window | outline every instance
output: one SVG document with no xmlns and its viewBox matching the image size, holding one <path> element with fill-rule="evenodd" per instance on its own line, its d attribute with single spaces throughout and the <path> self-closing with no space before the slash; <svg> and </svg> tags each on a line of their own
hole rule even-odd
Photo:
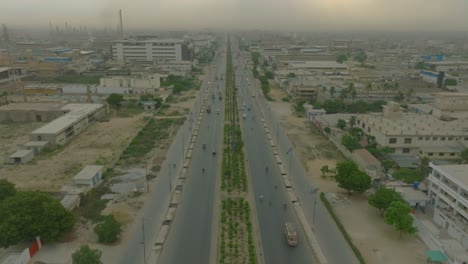
<svg viewBox="0 0 468 264">
<path fill-rule="evenodd" d="M 425 140 L 428 141 L 430 140 L 430 137 L 425 137 Z"/>
<path fill-rule="evenodd" d="M 412 142 L 412 138 L 405 138 L 404 141 L 405 144 L 411 144 Z"/>
<path fill-rule="evenodd" d="M 450 153 L 450 156 L 455 156 L 455 153 Z"/>
<path fill-rule="evenodd" d="M 419 154 L 423 154 L 423 153 L 420 149 Z"/>
<path fill-rule="evenodd" d="M 429 152 L 428 155 L 429 156 L 433 156 L 433 153 Z"/>
<path fill-rule="evenodd" d="M 438 138 L 439 137 L 433 137 L 433 139 L 435 142 Z"/>
<path fill-rule="evenodd" d="M 402 151 L 402 153 L 409 153 L 410 151 L 410 149 L 408 148 L 403 148 Z"/>
<path fill-rule="evenodd" d="M 468 137 L 464 137 L 464 140 L 467 141 L 468 141 Z"/>
<path fill-rule="evenodd" d="M 453 140 L 453 137 L 448 137 L 448 140 L 451 141 Z"/>
<path fill-rule="evenodd" d="M 370 132 L 371 134 L 371 128 L 369 126 L 367 130 L 369 134 Z"/>
<path fill-rule="evenodd" d="M 444 156 L 444 153 L 439 153 L 439 156 Z"/>
<path fill-rule="evenodd" d="M 445 141 L 445 137 L 441 137 L 441 141 Z"/>
<path fill-rule="evenodd" d="M 390 138 L 389 141 L 390 144 L 394 144 L 397 143 L 397 138 Z"/>
<path fill-rule="evenodd" d="M 423 139 L 423 137 L 418 137 L 418 140 L 422 141 Z"/>
</svg>

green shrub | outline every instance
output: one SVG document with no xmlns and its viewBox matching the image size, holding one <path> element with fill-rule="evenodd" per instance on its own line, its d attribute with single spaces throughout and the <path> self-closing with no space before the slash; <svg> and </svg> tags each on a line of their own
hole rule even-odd
<svg viewBox="0 0 468 264">
<path fill-rule="evenodd" d="M 98 236 L 98 241 L 101 243 L 111 243 L 116 241 L 119 237 L 121 233 L 122 229 L 122 225 L 115 219 L 113 215 L 102 216 L 102 221 L 97 224 L 94 229 L 95 232 Z"/>
</svg>

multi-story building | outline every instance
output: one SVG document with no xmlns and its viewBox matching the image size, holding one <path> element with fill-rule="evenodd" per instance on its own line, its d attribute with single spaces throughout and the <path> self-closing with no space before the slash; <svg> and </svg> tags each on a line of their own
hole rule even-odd
<svg viewBox="0 0 468 264">
<path fill-rule="evenodd" d="M 468 118 L 468 93 L 458 93 L 443 92 L 435 94 L 434 99 L 433 105 L 432 114 L 437 117 L 458 118 Z"/>
<path fill-rule="evenodd" d="M 429 163 L 432 170 L 428 178 L 430 183 L 428 193 L 430 200 L 430 204 L 434 210 L 433 220 L 443 229 L 447 231 L 450 236 L 455 239 L 466 249 L 468 249 L 468 178 L 466 174 L 468 170 L 468 165 L 436 165 Z"/>
<path fill-rule="evenodd" d="M 115 60 L 121 63 L 136 61 L 171 61 L 180 62 L 185 60 L 189 60 L 189 54 L 188 45 L 183 40 L 165 39 L 152 39 L 150 40 L 122 40 L 114 41 L 112 45 L 112 52 L 114 60 Z"/>
<path fill-rule="evenodd" d="M 432 159 L 456 159 L 463 150 L 466 143 L 468 143 L 468 119 L 445 121 L 433 115 L 429 115 L 412 113 L 403 113 L 398 103 L 393 102 L 389 102 L 384 108 L 383 114 L 362 114 L 356 116 L 356 125 L 362 129 L 367 134 L 374 136 L 379 145 L 393 148 L 396 154 L 402 154 L 426 156 Z"/>
</svg>

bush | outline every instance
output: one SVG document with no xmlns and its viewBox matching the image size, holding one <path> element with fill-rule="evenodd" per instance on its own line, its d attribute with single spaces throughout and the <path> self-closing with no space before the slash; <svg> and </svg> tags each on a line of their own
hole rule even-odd
<svg viewBox="0 0 468 264">
<path fill-rule="evenodd" d="M 111 243 L 116 241 L 119 237 L 122 230 L 122 225 L 115 219 L 113 215 L 108 215 L 102 217 L 103 220 L 96 225 L 94 229 L 95 232 L 98 236 L 98 241 L 101 243 Z"/>
<path fill-rule="evenodd" d="M 422 179 L 419 174 L 417 170 L 413 169 L 406 168 L 402 168 L 397 171 L 393 173 L 393 177 L 396 179 L 404 181 L 405 183 L 409 183 L 410 184 L 416 181 L 420 182 Z"/>
<path fill-rule="evenodd" d="M 72 258 L 72 263 L 75 264 L 103 264 L 100 260 L 102 254 L 100 250 L 96 249 L 92 249 L 87 245 L 82 245 L 78 250 L 73 253 Z"/>
</svg>

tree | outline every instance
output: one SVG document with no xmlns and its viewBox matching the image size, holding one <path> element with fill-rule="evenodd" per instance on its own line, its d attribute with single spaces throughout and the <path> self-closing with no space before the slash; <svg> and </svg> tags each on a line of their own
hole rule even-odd
<svg viewBox="0 0 468 264">
<path fill-rule="evenodd" d="M 367 56 L 365 52 L 361 52 L 355 56 L 354 59 L 355 60 L 361 63 L 361 64 L 365 64 L 363 63 L 367 60 Z"/>
<path fill-rule="evenodd" d="M 323 177 L 325 177 L 327 173 L 330 173 L 330 169 L 329 169 L 328 165 L 324 165 L 320 170 L 322 174 Z"/>
<path fill-rule="evenodd" d="M 337 127 L 343 130 L 345 129 L 347 124 L 345 120 L 341 119 L 340 118 L 337 122 Z"/>
<path fill-rule="evenodd" d="M 396 230 L 400 232 L 400 239 L 403 233 L 408 234 L 413 234 L 417 232 L 417 228 L 413 226 L 414 219 L 410 214 L 411 210 L 410 206 L 404 202 L 394 201 L 390 205 L 385 212 L 384 216 L 384 220 L 388 225 L 393 225 Z"/>
<path fill-rule="evenodd" d="M 355 150 L 356 149 L 360 148 L 360 146 L 359 142 L 357 138 L 347 134 L 345 135 L 343 135 L 341 139 L 341 144 L 347 149 L 351 152 Z"/>
<path fill-rule="evenodd" d="M 296 74 L 294 72 L 290 72 L 290 74 L 289 72 L 287 76 L 288 78 L 292 78 L 296 77 Z"/>
<path fill-rule="evenodd" d="M 349 122 L 351 127 L 352 129 L 356 123 L 356 116 L 353 115 L 353 117 L 352 115 Z"/>
<path fill-rule="evenodd" d="M 330 127 L 325 127 L 324 129 L 325 133 L 329 134 L 330 132 L 331 134 L 331 130 Z"/>
<path fill-rule="evenodd" d="M 5 179 L 0 179 L 0 202 L 9 197 L 14 196 L 15 196 L 16 192 L 16 190 L 14 184 L 10 182 Z"/>
<path fill-rule="evenodd" d="M 457 84 L 457 80 L 452 78 L 447 78 L 446 80 L 445 78 L 444 85 L 447 86 L 456 86 Z"/>
<path fill-rule="evenodd" d="M 410 101 L 414 92 L 414 90 L 415 89 L 411 88 L 409 89 L 408 90 L 406 96 L 407 97 L 407 101 Z"/>
<path fill-rule="evenodd" d="M 336 62 L 340 63 L 344 63 L 343 62 L 348 60 L 348 56 L 345 54 L 339 54 L 336 58 Z"/>
<path fill-rule="evenodd" d="M 335 87 L 332 86 L 329 91 L 330 95 L 330 97 L 332 97 L 333 98 L 336 91 L 335 92 Z"/>
<path fill-rule="evenodd" d="M 369 82 L 366 87 L 366 91 L 369 93 L 372 89 L 372 85 L 373 87 L 372 82 Z"/>
<path fill-rule="evenodd" d="M 121 103 L 123 100 L 123 96 L 119 94 L 112 93 L 106 100 L 108 104 L 109 104 L 117 108 L 120 108 L 121 104 Z"/>
<path fill-rule="evenodd" d="M 337 164 L 337 172 L 334 179 L 338 182 L 338 186 L 348 191 L 348 195 L 352 192 L 356 192 L 361 193 L 365 191 L 371 187 L 372 182 L 370 177 L 364 172 L 359 170 L 357 164 L 351 161 L 345 161 Z"/>
<path fill-rule="evenodd" d="M 120 223 L 115 219 L 113 215 L 106 215 L 108 216 L 104 216 L 102 221 L 97 224 L 94 229 L 95 232 L 98 236 L 98 241 L 101 243 L 110 243 L 114 242 L 118 239 L 120 234 L 122 230 L 122 227 Z"/>
<path fill-rule="evenodd" d="M 4 200 L 0 203 L 0 232 L 3 236 L 0 236 L 0 247 L 6 247 L 17 244 L 22 241 L 32 241 L 36 236 L 40 236 L 43 240 L 48 242 L 57 240 L 62 234 L 72 229 L 75 220 L 72 214 L 63 207 L 60 202 L 49 195 L 37 192 L 18 192 L 15 196 L 9 197 Z"/>
<path fill-rule="evenodd" d="M 403 101 L 405 97 L 404 98 L 404 94 L 400 91 L 399 90 L 396 96 L 395 94 L 394 100 L 398 102 L 399 102 Z"/>
<path fill-rule="evenodd" d="M 425 157 L 421 158 L 419 163 L 418 166 L 417 170 L 421 179 L 423 179 L 427 177 L 430 171 L 429 163 L 430 161 L 428 157 Z"/>
<path fill-rule="evenodd" d="M 464 164 L 468 163 L 468 149 L 465 149 L 460 153 L 461 163 Z"/>
<path fill-rule="evenodd" d="M 370 195 L 368 201 L 369 204 L 379 210 L 382 216 L 384 215 L 385 210 L 389 207 L 391 203 L 395 201 L 404 202 L 403 196 L 399 193 L 393 189 L 387 188 L 383 186 L 381 186 L 377 191 L 376 193 Z"/>
<path fill-rule="evenodd" d="M 91 249 L 87 244 L 83 245 L 76 251 L 72 254 L 72 264 L 102 264 L 102 263 L 100 259 L 102 254 L 100 250 L 98 249 Z"/>
</svg>

